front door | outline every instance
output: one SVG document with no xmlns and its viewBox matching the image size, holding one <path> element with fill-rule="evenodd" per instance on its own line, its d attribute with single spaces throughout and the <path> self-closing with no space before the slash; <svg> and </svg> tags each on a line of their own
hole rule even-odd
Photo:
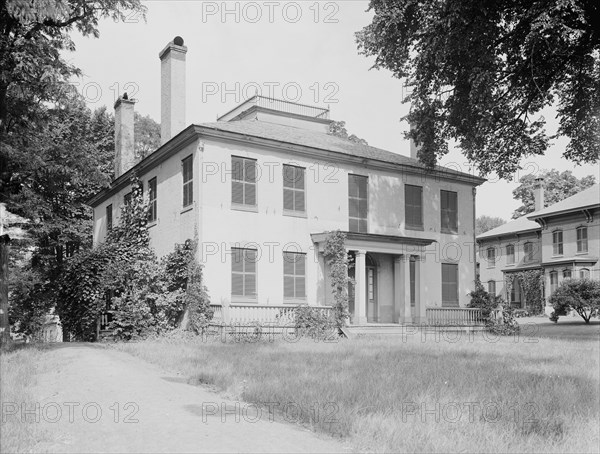
<svg viewBox="0 0 600 454">
<path fill-rule="evenodd" d="M 378 321 L 377 306 L 377 278 L 376 267 L 372 266 L 368 266 L 366 269 L 366 286 L 367 314 L 367 321 L 373 323 Z"/>
</svg>

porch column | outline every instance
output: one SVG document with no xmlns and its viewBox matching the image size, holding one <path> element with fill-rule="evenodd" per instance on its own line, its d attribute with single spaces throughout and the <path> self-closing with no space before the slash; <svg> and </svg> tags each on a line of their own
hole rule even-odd
<svg viewBox="0 0 600 454">
<path fill-rule="evenodd" d="M 366 311 L 366 253 L 363 249 L 355 252 L 355 305 L 354 324 L 362 324 L 367 322 Z"/>
<path fill-rule="evenodd" d="M 427 322 L 426 317 L 426 306 L 424 286 L 424 276 L 425 274 L 423 268 L 425 260 L 423 256 L 417 256 L 415 263 L 415 296 L 416 312 L 416 316 L 415 323 L 423 324 Z"/>
<path fill-rule="evenodd" d="M 402 323 L 412 323 L 412 319 L 410 295 L 410 255 L 404 254 L 401 262 L 402 266 L 403 292 L 403 312 Z"/>
</svg>

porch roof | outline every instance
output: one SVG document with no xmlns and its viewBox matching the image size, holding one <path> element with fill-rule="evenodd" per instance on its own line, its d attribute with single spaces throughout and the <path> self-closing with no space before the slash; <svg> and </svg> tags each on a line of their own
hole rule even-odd
<svg viewBox="0 0 600 454">
<path fill-rule="evenodd" d="M 389 235 L 350 232 L 343 232 L 346 236 L 346 250 L 364 250 L 368 252 L 402 254 L 422 252 L 426 246 L 427 246 L 437 241 L 435 239 Z M 311 233 L 311 240 L 321 249 L 327 238 L 331 232 Z"/>
<path fill-rule="evenodd" d="M 543 262 L 542 265 L 545 266 L 559 265 L 568 264 L 594 264 L 598 261 L 598 257 L 590 256 L 577 256 L 573 257 L 567 257 L 548 260 Z"/>
</svg>

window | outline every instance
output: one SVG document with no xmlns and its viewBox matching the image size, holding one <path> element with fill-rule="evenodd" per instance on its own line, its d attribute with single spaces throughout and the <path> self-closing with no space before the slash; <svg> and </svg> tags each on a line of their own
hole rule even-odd
<svg viewBox="0 0 600 454">
<path fill-rule="evenodd" d="M 584 268 L 580 270 L 579 274 L 581 279 L 586 279 L 590 278 L 590 270 L 586 268 Z"/>
<path fill-rule="evenodd" d="M 157 178 L 155 177 L 150 179 L 148 183 L 149 191 L 149 210 L 148 214 L 149 218 L 149 222 L 155 222 L 157 219 Z"/>
<path fill-rule="evenodd" d="M 496 282 L 492 280 L 491 280 L 489 281 L 488 282 L 488 293 L 495 296 L 496 294 Z"/>
<path fill-rule="evenodd" d="M 306 297 L 305 285 L 306 277 L 306 255 L 301 253 L 283 252 L 284 268 L 283 272 L 284 276 L 284 299 L 305 299 Z"/>
<path fill-rule="evenodd" d="M 549 273 L 550 277 L 550 292 L 552 293 L 557 289 L 558 285 L 558 273 L 555 271 L 553 271 Z"/>
<path fill-rule="evenodd" d="M 111 204 L 106 207 L 106 217 L 107 231 L 110 231 L 113 227 L 113 209 L 112 204 Z"/>
<path fill-rule="evenodd" d="M 441 190 L 440 194 L 441 202 L 441 231 L 449 233 L 458 233 L 458 220 L 457 193 L 455 192 Z"/>
<path fill-rule="evenodd" d="M 510 294 L 509 296 L 511 305 L 520 306 L 521 300 L 521 288 L 520 281 L 519 279 L 515 277 L 512 282 L 512 284 L 510 287 Z"/>
<path fill-rule="evenodd" d="M 283 188 L 284 210 L 304 213 L 306 209 L 305 204 L 305 169 L 303 168 L 289 165 L 283 165 Z"/>
<path fill-rule="evenodd" d="M 411 307 L 415 307 L 416 295 L 416 261 L 414 257 L 411 257 L 409 262 L 410 294 L 410 301 Z"/>
<path fill-rule="evenodd" d="M 405 223 L 407 229 L 423 230 L 422 194 L 422 186 L 405 185 Z"/>
<path fill-rule="evenodd" d="M 509 264 L 514 264 L 515 262 L 515 249 L 514 245 L 510 244 L 506 246 L 506 263 Z"/>
<path fill-rule="evenodd" d="M 256 299 L 256 271 L 257 251 L 252 249 L 232 248 L 232 296 L 237 297 L 242 297 Z"/>
<path fill-rule="evenodd" d="M 486 256 L 488 264 L 488 267 L 495 267 L 496 255 L 496 251 L 495 247 L 488 247 L 486 251 Z"/>
<path fill-rule="evenodd" d="M 580 253 L 586 252 L 588 251 L 587 228 L 588 227 L 580 227 L 576 229 L 577 239 L 577 252 Z"/>
<path fill-rule="evenodd" d="M 458 264 L 442 264 L 442 306 L 458 306 Z"/>
<path fill-rule="evenodd" d="M 571 279 L 572 275 L 571 270 L 569 269 L 564 269 L 563 272 L 563 279 Z"/>
<path fill-rule="evenodd" d="M 553 255 L 562 255 L 563 253 L 563 234 L 562 230 L 558 230 L 553 232 L 552 236 L 553 240 Z"/>
<path fill-rule="evenodd" d="M 256 160 L 240 157 L 232 156 L 232 203 L 234 204 L 254 207 L 257 205 L 256 196 Z"/>
<path fill-rule="evenodd" d="M 367 233 L 368 231 L 367 221 L 368 209 L 368 178 L 363 176 L 355 175 L 348 175 L 349 197 L 349 231 L 354 232 Z"/>
<path fill-rule="evenodd" d="M 524 244 L 524 261 L 527 262 L 532 262 L 534 259 L 534 244 L 530 242 L 528 242 Z"/>
<path fill-rule="evenodd" d="M 183 186 L 183 207 L 190 206 L 193 202 L 193 156 L 191 155 L 182 160 Z"/>
</svg>

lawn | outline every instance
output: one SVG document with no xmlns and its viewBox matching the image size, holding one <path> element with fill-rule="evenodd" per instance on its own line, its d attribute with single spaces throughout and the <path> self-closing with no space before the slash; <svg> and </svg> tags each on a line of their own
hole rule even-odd
<svg viewBox="0 0 600 454">
<path fill-rule="evenodd" d="M 377 452 L 598 452 L 600 419 L 598 392 L 600 384 L 599 345 L 597 340 L 574 341 L 543 338 L 493 338 L 479 334 L 468 338 L 466 334 L 440 337 L 416 335 L 343 340 L 327 343 L 304 339 L 298 342 L 223 342 L 212 340 L 158 340 L 115 345 L 120 349 L 182 374 L 193 384 L 210 385 L 231 397 L 294 414 L 285 419 L 297 421 L 315 430 L 346 439 L 356 450 Z"/>
<path fill-rule="evenodd" d="M 29 452 L 37 444 L 47 439 L 47 434 L 35 420 L 35 416 L 40 411 L 35 411 L 37 402 L 32 395 L 30 390 L 36 382 L 38 374 L 46 368 L 43 346 L 29 345 L 13 345 L 11 350 L 0 349 L 0 400 L 1 404 L 0 437 L 0 453 Z M 27 410 L 34 414 L 27 415 Z"/>
</svg>

